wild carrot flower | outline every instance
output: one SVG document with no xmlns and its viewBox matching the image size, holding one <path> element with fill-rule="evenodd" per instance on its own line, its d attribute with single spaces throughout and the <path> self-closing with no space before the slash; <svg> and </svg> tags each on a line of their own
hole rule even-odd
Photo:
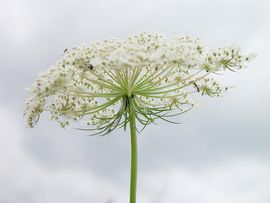
<svg viewBox="0 0 270 203">
<path fill-rule="evenodd" d="M 212 76 L 228 70 L 235 71 L 243 68 L 253 59 L 252 55 L 242 55 L 237 47 L 227 47 L 210 50 L 205 49 L 199 40 L 191 37 L 175 37 L 168 39 L 162 35 L 142 33 L 137 35 L 131 36 L 124 40 L 114 39 L 94 43 L 88 46 L 83 45 L 69 50 L 65 50 L 59 61 L 45 72 L 41 73 L 29 91 L 30 95 L 26 102 L 25 115 L 28 121 L 28 126 L 33 127 L 38 121 L 41 113 L 45 111 L 49 112 L 51 119 L 58 122 L 64 128 L 72 122 L 81 123 L 88 130 L 94 130 L 93 134 L 107 134 L 118 128 L 125 127 L 130 123 L 132 147 L 131 194 L 130 202 L 134 203 L 136 196 L 136 179 L 137 155 L 135 122 L 139 122 L 143 128 L 158 119 L 172 122 L 169 117 L 181 114 L 192 108 L 194 104 L 190 97 L 195 93 L 212 97 L 218 97 L 229 88 L 223 86 Z"/>
</svg>

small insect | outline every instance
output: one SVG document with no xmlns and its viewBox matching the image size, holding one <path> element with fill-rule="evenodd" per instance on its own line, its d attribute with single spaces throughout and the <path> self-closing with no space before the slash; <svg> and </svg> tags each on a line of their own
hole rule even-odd
<svg viewBox="0 0 270 203">
<path fill-rule="evenodd" d="M 91 70 L 95 69 L 94 68 L 93 65 L 89 63 L 88 65 L 87 63 L 87 68 Z"/>
<path fill-rule="evenodd" d="M 197 84 L 195 82 L 193 83 L 198 92 L 200 92 L 200 90 Z"/>
<path fill-rule="evenodd" d="M 68 51 L 67 47 L 63 52 L 64 53 Z"/>
</svg>

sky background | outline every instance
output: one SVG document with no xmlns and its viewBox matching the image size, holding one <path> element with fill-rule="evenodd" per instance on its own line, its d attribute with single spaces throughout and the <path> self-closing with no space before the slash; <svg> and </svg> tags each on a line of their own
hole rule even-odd
<svg viewBox="0 0 270 203">
<path fill-rule="evenodd" d="M 223 83 L 235 86 L 222 98 L 195 97 L 200 105 L 184 115 L 176 118 L 182 125 L 174 125 L 161 122 L 157 125 L 148 126 L 138 137 L 139 154 L 138 203 L 255 203 L 270 203 L 270 123 L 270 69 L 269 65 L 270 25 L 270 4 L 268 0 L 163 0 L 95 0 L 45 0 L 0 0 L 0 169 L 0 203 L 7 203 L 119 203 L 127 203 L 129 194 L 130 141 L 128 132 L 124 133 L 121 129 L 105 137 L 87 137 L 83 132 L 70 129 L 63 130 L 55 123 L 49 121 L 47 116 L 43 115 L 35 129 L 27 129 L 25 120 L 22 116 L 24 101 L 27 95 L 25 89 L 31 85 L 38 73 L 56 62 L 65 48 L 69 48 L 84 43 L 88 44 L 97 40 L 109 39 L 113 37 L 125 37 L 131 34 L 142 32 L 159 32 L 167 36 L 178 35 L 188 35 L 199 37 L 207 47 L 217 47 L 229 45 L 239 45 L 245 53 L 257 53 L 258 57 L 248 68 L 237 73 L 228 73 L 221 77 Z"/>
</svg>

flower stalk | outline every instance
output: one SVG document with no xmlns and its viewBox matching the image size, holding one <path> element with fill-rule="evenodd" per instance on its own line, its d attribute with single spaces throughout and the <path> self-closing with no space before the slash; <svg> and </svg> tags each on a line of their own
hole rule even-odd
<svg viewBox="0 0 270 203">
<path fill-rule="evenodd" d="M 131 108 L 132 107 L 128 106 L 129 115 L 130 125 L 130 130 L 131 148 L 131 160 L 130 183 L 130 203 L 136 203 L 136 198 L 137 180 L 137 171 L 138 165 L 137 167 L 138 160 L 137 144 L 136 125 L 136 121 L 134 113 Z M 131 99 L 132 101 L 132 98 Z"/>
</svg>

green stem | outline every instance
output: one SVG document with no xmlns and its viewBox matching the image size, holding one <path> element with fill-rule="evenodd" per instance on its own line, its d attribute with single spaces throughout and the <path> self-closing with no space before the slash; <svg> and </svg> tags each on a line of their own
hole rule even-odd
<svg viewBox="0 0 270 203">
<path fill-rule="evenodd" d="M 130 106 L 129 107 L 129 113 L 130 125 L 131 143 L 131 165 L 130 184 L 130 203 L 136 203 L 136 194 L 137 176 L 137 145 L 136 128 L 136 124 L 135 115 Z"/>
</svg>

